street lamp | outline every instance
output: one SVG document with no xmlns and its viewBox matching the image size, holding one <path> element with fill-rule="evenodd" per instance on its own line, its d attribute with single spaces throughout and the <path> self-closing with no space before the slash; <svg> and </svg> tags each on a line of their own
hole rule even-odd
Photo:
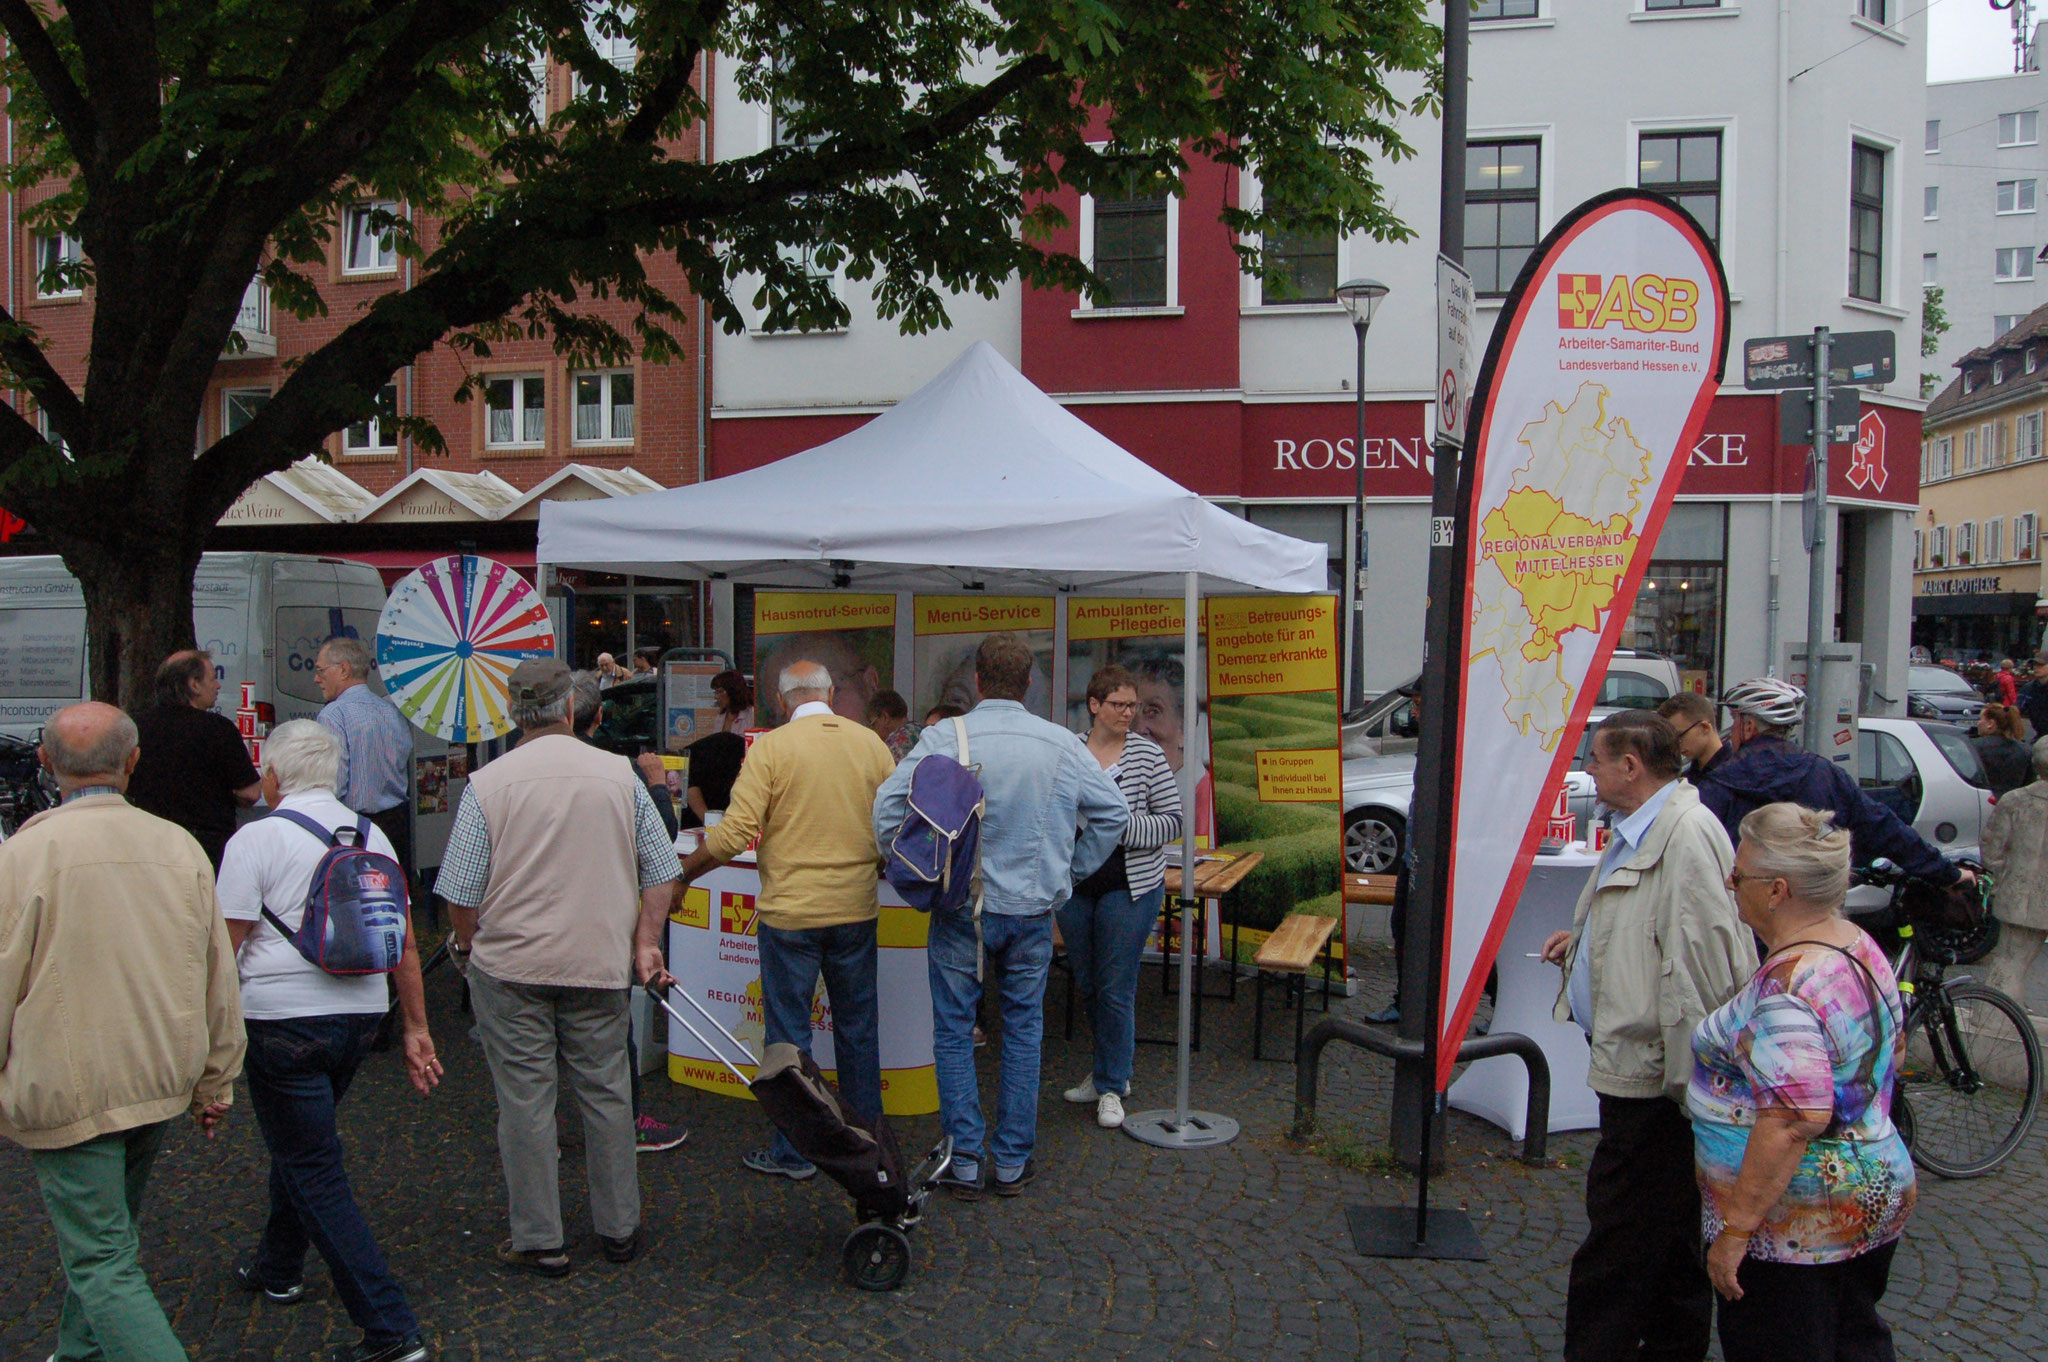
<svg viewBox="0 0 2048 1362">
<path fill-rule="evenodd" d="M 1357 437 L 1354 455 L 1356 486 L 1354 513 L 1354 537 L 1357 567 L 1352 585 L 1351 639 L 1349 649 L 1351 680 L 1348 708 L 1364 708 L 1364 683 L 1363 614 L 1368 562 L 1365 511 L 1364 445 L 1365 441 L 1365 342 L 1374 314 L 1390 289 L 1376 280 L 1358 277 L 1338 285 L 1334 293 L 1352 319 L 1356 338 L 1357 379 L 1356 383 Z"/>
</svg>

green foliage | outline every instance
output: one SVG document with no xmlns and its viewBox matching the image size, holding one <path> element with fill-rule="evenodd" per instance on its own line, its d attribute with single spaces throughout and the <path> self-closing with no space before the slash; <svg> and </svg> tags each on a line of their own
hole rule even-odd
<svg viewBox="0 0 2048 1362">
<path fill-rule="evenodd" d="M 1931 357 L 1939 351 L 1940 338 L 1952 327 L 1946 313 L 1944 291 L 1938 286 L 1926 286 L 1922 292 L 1922 326 L 1921 353 L 1923 357 Z"/>
</svg>

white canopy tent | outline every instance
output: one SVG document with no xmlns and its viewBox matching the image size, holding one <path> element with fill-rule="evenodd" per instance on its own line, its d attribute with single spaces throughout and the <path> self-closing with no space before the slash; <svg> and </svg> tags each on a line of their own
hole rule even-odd
<svg viewBox="0 0 2048 1362">
<path fill-rule="evenodd" d="M 1180 594 L 1191 571 L 1200 591 L 1327 591 L 1325 548 L 1267 531 L 1212 505 L 1125 451 L 1038 390 L 985 342 L 977 342 L 943 372 L 875 420 L 835 440 L 755 469 L 692 486 L 599 502 L 544 504 L 540 510 L 538 560 L 553 565 L 649 575 L 725 578 L 767 586 L 1028 594 L 1056 591 Z"/>
<path fill-rule="evenodd" d="M 1327 591 L 1326 548 L 1263 529 L 1216 507 L 1125 451 L 1037 389 L 985 342 L 977 342 L 944 371 L 888 411 L 840 438 L 761 467 L 692 486 L 603 501 L 545 502 L 540 507 L 537 560 L 546 565 L 642 575 L 718 579 L 777 587 L 933 592 L 1179 594 L 1185 602 L 1185 657 L 1196 676 L 1200 595 L 1253 592 L 1314 593 Z M 1236 1121 L 1187 1109 L 1192 931 L 1182 930 L 1177 1105 L 1173 1110 L 1132 1114 L 1124 1128 L 1146 1143 L 1182 1148 L 1220 1144 L 1236 1136 Z M 1182 769 L 1184 886 L 1194 886 L 1195 761 Z"/>
</svg>

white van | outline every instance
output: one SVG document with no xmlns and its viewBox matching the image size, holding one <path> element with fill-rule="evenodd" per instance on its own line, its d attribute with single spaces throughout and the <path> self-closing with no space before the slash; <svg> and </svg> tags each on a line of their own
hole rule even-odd
<svg viewBox="0 0 2048 1362">
<path fill-rule="evenodd" d="M 254 698 L 274 722 L 316 715 L 324 702 L 312 674 L 319 644 L 336 635 L 353 635 L 373 644 L 386 593 L 376 568 L 342 559 L 271 553 L 205 553 L 194 579 L 194 623 L 198 646 L 210 652 L 223 685 L 215 708 L 232 718 L 240 702 L 240 683 L 254 681 Z M 31 739 L 57 709 L 86 698 L 85 606 L 79 585 L 55 555 L 0 559 L 0 731 Z"/>
</svg>

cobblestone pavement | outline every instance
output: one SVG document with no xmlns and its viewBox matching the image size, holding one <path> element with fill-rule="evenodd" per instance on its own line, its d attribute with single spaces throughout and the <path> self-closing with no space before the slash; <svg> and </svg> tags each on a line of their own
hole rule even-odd
<svg viewBox="0 0 2048 1362">
<path fill-rule="evenodd" d="M 1251 992 L 1207 1007 L 1205 1045 L 1192 1068 L 1196 1105 L 1239 1117 L 1245 1134 L 1223 1150 L 1173 1155 L 1093 1127 L 1091 1110 L 1061 1103 L 1058 1092 L 1086 1070 L 1085 1037 L 1059 1038 L 1063 977 L 1055 975 L 1042 1095 L 1038 1181 L 1023 1197 L 962 1205 L 939 1197 L 914 1237 L 912 1279 L 899 1293 L 869 1296 L 842 1284 L 838 1250 L 851 1219 L 844 1197 L 822 1177 L 800 1185 L 741 1172 L 736 1161 L 766 1130 L 751 1108 L 651 1079 L 651 1108 L 695 1129 L 682 1150 L 640 1159 L 650 1251 L 635 1265 L 610 1266 L 595 1252 L 575 1154 L 565 1155 L 565 1201 L 577 1271 L 558 1283 L 503 1273 L 487 1257 L 505 1231 L 488 1080 L 445 971 L 428 988 L 449 1079 L 429 1103 L 409 1093 L 394 1054 L 372 1058 L 343 1110 L 357 1191 L 440 1356 L 452 1359 L 1179 1358 L 1525 1359 L 1558 1355 L 1567 1261 L 1584 1228 L 1580 1196 L 1590 1133 L 1553 1136 L 1550 1168 L 1523 1168 L 1502 1132 L 1456 1113 L 1435 1203 L 1468 1207 L 1490 1255 L 1485 1263 L 1385 1262 L 1355 1256 L 1344 1223 L 1346 1204 L 1408 1201 L 1412 1182 L 1375 1171 L 1370 1156 L 1384 1130 L 1391 1083 L 1388 1062 L 1341 1046 L 1328 1052 L 1321 1109 L 1325 1128 L 1356 1135 L 1356 1149 L 1317 1155 L 1289 1145 L 1294 1066 L 1250 1061 Z M 175 1327 L 198 1359 L 305 1359 L 355 1337 L 315 1257 L 304 1304 L 275 1308 L 233 1289 L 225 1270 L 251 1247 L 264 1207 L 265 1160 L 245 1100 L 212 1144 L 182 1125 L 167 1145 L 150 1190 L 143 1260 Z M 1951 1184 L 1928 1178 L 1886 1302 L 1906 1359 L 2036 1359 L 2048 1353 L 2048 1165 L 2039 1128 L 2028 1148 L 1994 1178 Z M 51 1348 L 62 1285 L 51 1237 L 26 1158 L 9 1146 L 0 1156 L 0 1358 L 39 1362 Z M 1134 1107 L 1172 1102 L 1172 1048 L 1140 1045 Z M 1389 957 L 1369 946 L 1360 956 L 1367 984 L 1339 1013 L 1368 1011 L 1388 993 Z M 1171 1013 L 1149 968 L 1141 995 L 1141 1035 L 1170 1035 Z M 906 1149 L 936 1136 L 934 1119 L 904 1122 Z"/>
</svg>

